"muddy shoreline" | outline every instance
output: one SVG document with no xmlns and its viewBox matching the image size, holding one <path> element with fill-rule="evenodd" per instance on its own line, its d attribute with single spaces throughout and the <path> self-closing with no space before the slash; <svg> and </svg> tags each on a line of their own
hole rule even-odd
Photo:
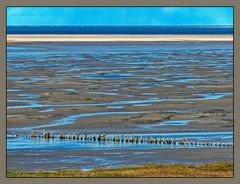
<svg viewBox="0 0 240 184">
<path fill-rule="evenodd" d="M 139 44 L 134 42 L 108 43 L 67 43 L 20 43 L 8 45 L 7 56 L 7 133 L 17 132 L 48 131 L 56 132 L 107 133 L 166 133 L 233 132 L 233 53 L 232 42 L 148 42 Z M 233 154 L 232 149 L 211 148 L 185 149 L 143 149 L 142 159 L 135 155 L 133 150 L 115 149 L 107 150 L 94 150 L 89 157 L 79 158 L 78 163 L 74 164 L 70 158 L 61 163 L 55 163 L 55 158 L 62 158 L 64 153 L 75 158 L 90 153 L 86 150 L 68 151 L 70 150 L 45 151 L 40 148 L 36 150 L 16 149 L 8 150 L 8 170 L 24 170 L 25 165 L 27 170 L 45 169 L 49 170 L 62 167 L 71 168 L 85 167 L 88 163 L 95 167 L 106 162 L 106 166 L 136 164 L 144 164 L 148 162 L 159 163 L 194 163 L 192 164 L 220 161 L 232 161 Z M 121 156 L 115 158 L 104 156 L 104 151 Z M 33 163 L 41 152 L 41 164 Z M 96 160 L 95 156 L 99 154 L 104 160 Z M 121 163 L 116 163 L 116 159 L 121 160 Z M 150 150 L 154 152 L 149 157 Z M 120 154 L 125 151 L 126 155 Z M 164 156 L 159 158 L 159 154 Z"/>
<path fill-rule="evenodd" d="M 142 165 L 152 163 L 170 163 L 174 164 L 181 163 L 198 165 L 198 164 L 215 162 L 224 161 L 228 161 L 233 162 L 233 156 L 232 158 L 233 150 L 231 149 L 190 149 L 186 149 L 132 149 L 124 150 L 126 149 L 108 150 L 96 150 L 89 152 L 89 150 L 65 151 L 26 151 L 21 153 L 17 152 L 9 152 L 7 160 L 8 166 L 8 171 L 47 171 L 63 169 L 77 169 L 88 170 L 93 169 L 97 167 L 115 168 L 119 166 L 134 165 Z"/>
</svg>

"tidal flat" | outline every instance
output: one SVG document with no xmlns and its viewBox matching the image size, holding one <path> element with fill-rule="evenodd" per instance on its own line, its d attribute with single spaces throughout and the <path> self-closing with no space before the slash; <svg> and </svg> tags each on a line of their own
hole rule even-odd
<svg viewBox="0 0 240 184">
<path fill-rule="evenodd" d="M 20 43 L 8 43 L 7 50 L 7 131 L 8 135 L 19 133 L 29 134 L 33 131 L 37 132 L 66 133 L 99 133 L 124 134 L 144 136 L 181 137 L 219 142 L 228 142 L 233 143 L 233 47 L 232 42 L 143 42 L 139 43 L 131 42 L 73 42 Z M 213 147 L 174 147 L 150 145 L 113 145 L 73 141 L 47 141 L 28 138 L 12 137 L 8 136 L 7 141 L 7 171 L 49 171 L 63 169 L 89 170 L 100 167 L 109 168 L 116 168 L 127 165 L 162 164 L 191 164 L 195 165 L 213 162 L 233 162 L 233 148 Z"/>
</svg>

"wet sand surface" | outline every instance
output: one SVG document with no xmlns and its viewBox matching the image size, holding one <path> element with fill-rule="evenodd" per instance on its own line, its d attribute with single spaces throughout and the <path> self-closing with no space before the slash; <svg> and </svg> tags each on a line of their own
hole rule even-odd
<svg viewBox="0 0 240 184">
<path fill-rule="evenodd" d="M 167 163 L 178 164 L 182 163 L 189 164 L 198 164 L 214 162 L 233 161 L 233 149 L 222 149 L 214 148 L 210 149 L 206 148 L 196 149 L 183 149 L 185 148 L 173 149 L 170 148 L 168 149 L 119 149 L 91 151 L 87 150 L 59 151 L 55 150 L 49 151 L 36 151 L 12 152 L 8 157 L 7 164 L 8 170 L 15 171 L 44 171 L 64 169 L 80 169 L 87 170 L 99 167 L 111 168 L 115 168 L 121 166 L 138 165 L 142 165 L 152 163 Z"/>
<path fill-rule="evenodd" d="M 213 133 L 218 132 L 233 132 L 233 53 L 232 42 L 151 42 L 133 43 L 129 42 L 113 43 L 87 43 L 18 43 L 8 45 L 7 64 L 7 119 L 8 133 L 19 132 L 28 133 L 32 131 L 68 132 L 95 133 L 133 133 L 137 134 L 203 132 Z M 112 148 L 102 150 L 96 149 L 90 152 L 80 148 L 73 151 L 65 149 L 48 151 L 39 149 L 14 148 L 11 141 L 8 141 L 8 170 L 24 170 L 68 168 L 76 168 L 87 169 L 100 166 L 110 166 L 128 165 L 128 159 L 126 155 L 121 157 L 121 152 L 126 152 L 131 161 L 129 161 L 131 165 L 147 163 L 173 163 L 180 162 L 198 163 L 220 161 L 232 161 L 232 149 L 214 148 L 166 148 L 162 149 L 156 148 L 141 149 L 142 159 L 134 154 L 134 149 Z M 88 153 L 83 159 L 79 158 L 78 162 L 71 162 L 71 155 L 76 158 Z M 57 161 L 63 154 L 70 156 L 62 163 Z M 32 157 L 43 161 L 39 166 Z M 113 156 L 103 153 L 114 152 Z M 146 152 L 154 152 L 151 156 Z M 32 152 L 38 156 L 31 156 Z M 158 158 L 158 154 L 165 156 Z"/>
</svg>

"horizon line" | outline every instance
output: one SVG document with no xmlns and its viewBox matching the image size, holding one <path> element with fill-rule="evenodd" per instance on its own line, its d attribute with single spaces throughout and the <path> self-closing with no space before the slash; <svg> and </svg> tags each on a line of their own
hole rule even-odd
<svg viewBox="0 0 240 184">
<path fill-rule="evenodd" d="M 16 26 L 14 27 L 20 26 L 18 27 L 22 26 L 26 26 L 25 27 L 29 26 L 33 27 L 46 26 L 52 27 L 63 26 L 76 26 L 74 27 L 84 26 L 95 27 L 106 26 L 125 27 L 135 27 L 148 26 L 165 27 L 173 27 L 171 26 L 178 27 L 234 27 L 234 25 L 7 25 L 7 27 L 10 26 Z"/>
</svg>

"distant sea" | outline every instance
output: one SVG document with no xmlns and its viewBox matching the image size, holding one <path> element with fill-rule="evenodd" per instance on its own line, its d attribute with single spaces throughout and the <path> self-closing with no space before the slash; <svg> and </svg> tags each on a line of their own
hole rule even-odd
<svg viewBox="0 0 240 184">
<path fill-rule="evenodd" d="M 7 26 L 7 34 L 233 34 L 233 26 Z"/>
</svg>

